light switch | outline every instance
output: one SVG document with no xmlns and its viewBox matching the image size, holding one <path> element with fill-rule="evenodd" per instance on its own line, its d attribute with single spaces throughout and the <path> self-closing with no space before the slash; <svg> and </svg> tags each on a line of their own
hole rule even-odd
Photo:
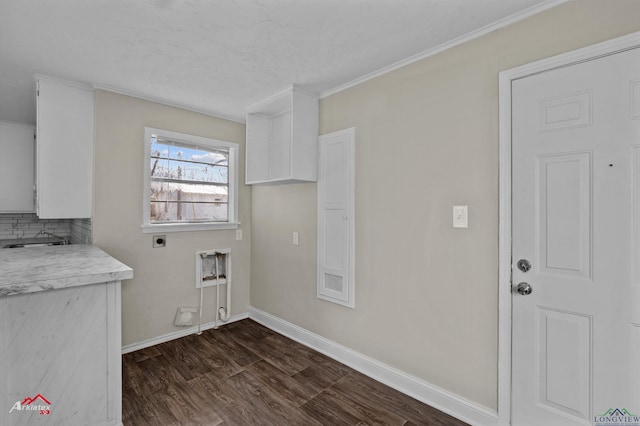
<svg viewBox="0 0 640 426">
<path fill-rule="evenodd" d="M 453 206 L 453 228 L 468 228 L 468 206 Z"/>
<path fill-rule="evenodd" d="M 292 241 L 293 245 L 298 246 L 299 244 L 299 236 L 298 232 L 293 232 Z"/>
<path fill-rule="evenodd" d="M 238 240 L 239 241 L 243 239 L 243 233 L 242 229 L 237 229 L 236 232 L 236 240 Z"/>
</svg>

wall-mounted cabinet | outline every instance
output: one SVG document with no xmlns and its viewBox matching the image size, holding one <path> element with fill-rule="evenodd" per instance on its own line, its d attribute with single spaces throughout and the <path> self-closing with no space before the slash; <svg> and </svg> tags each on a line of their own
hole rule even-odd
<svg viewBox="0 0 640 426">
<path fill-rule="evenodd" d="M 36 192 L 36 211 L 39 218 L 91 218 L 92 212 L 94 113 L 94 91 L 88 86 L 38 75 L 36 79 L 37 85 Z"/>
<path fill-rule="evenodd" d="M 317 181 L 318 102 L 317 98 L 302 91 L 295 85 L 247 108 L 246 127 L 246 184 L 287 183 L 306 181 Z"/>
<path fill-rule="evenodd" d="M 0 213 L 17 213 L 21 212 L 30 213 L 34 212 L 34 143 L 35 127 L 31 125 L 5 122 L 0 122 Z"/>
</svg>

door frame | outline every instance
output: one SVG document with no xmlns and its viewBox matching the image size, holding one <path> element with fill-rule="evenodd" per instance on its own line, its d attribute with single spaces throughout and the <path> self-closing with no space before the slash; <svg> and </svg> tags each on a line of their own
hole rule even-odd
<svg viewBox="0 0 640 426">
<path fill-rule="evenodd" d="M 499 278 L 498 383 L 498 424 L 506 426 L 511 424 L 512 340 L 512 300 L 511 277 L 512 251 L 511 243 L 512 231 L 512 201 L 511 197 L 512 185 L 512 133 L 511 124 L 512 116 L 511 91 L 512 81 L 543 72 L 572 65 L 640 47 L 640 31 L 631 34 L 534 62 L 499 72 Z"/>
</svg>

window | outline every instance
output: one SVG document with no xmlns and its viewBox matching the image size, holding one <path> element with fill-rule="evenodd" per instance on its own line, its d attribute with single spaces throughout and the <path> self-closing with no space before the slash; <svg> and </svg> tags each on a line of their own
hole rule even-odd
<svg viewBox="0 0 640 426">
<path fill-rule="evenodd" d="M 237 168 L 238 144 L 151 128 L 145 128 L 144 207 L 143 232 L 155 232 L 188 231 L 237 228 Z"/>
</svg>

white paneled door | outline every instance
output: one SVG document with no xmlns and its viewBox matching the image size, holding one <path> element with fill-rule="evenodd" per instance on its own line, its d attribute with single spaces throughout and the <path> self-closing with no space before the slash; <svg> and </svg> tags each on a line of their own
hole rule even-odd
<svg viewBox="0 0 640 426">
<path fill-rule="evenodd" d="M 640 418 L 640 401 L 640 232 L 640 49 L 635 49 L 515 80 L 512 85 L 512 251 L 513 255 L 512 392 L 512 425 L 592 425 L 616 417 L 634 422 Z"/>
<path fill-rule="evenodd" d="M 355 243 L 354 217 L 355 213 L 355 128 L 340 131 L 320 136 L 318 144 L 319 151 L 318 184 L 318 247 L 317 296 L 322 299 L 353 308 L 355 307 L 354 271 Z"/>
</svg>

